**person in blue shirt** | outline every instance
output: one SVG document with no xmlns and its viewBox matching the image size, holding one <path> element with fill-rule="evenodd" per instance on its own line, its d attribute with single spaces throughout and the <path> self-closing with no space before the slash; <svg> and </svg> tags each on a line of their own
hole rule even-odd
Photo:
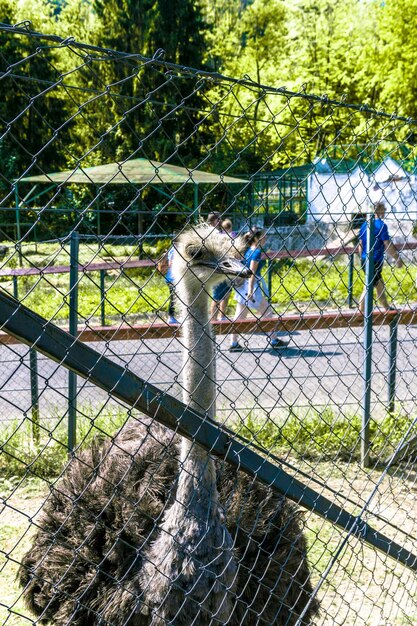
<svg viewBox="0 0 417 626">
<path fill-rule="evenodd" d="M 401 267 L 403 263 L 396 248 L 391 242 L 387 226 L 384 222 L 386 208 L 384 203 L 380 201 L 374 204 L 374 209 L 375 219 L 374 223 L 375 241 L 373 253 L 374 259 L 374 272 L 373 287 L 375 287 L 377 297 L 384 311 L 392 308 L 388 303 L 385 291 L 385 284 L 382 275 L 383 266 L 386 252 L 395 259 L 397 267 Z M 363 270 L 366 271 L 367 245 L 367 222 L 365 221 L 361 226 L 359 232 L 359 245 L 361 257 L 361 265 Z M 366 289 L 366 284 L 361 296 L 359 306 L 362 313 L 364 313 Z"/>
<path fill-rule="evenodd" d="M 237 305 L 235 315 L 233 321 L 245 319 L 250 310 L 255 311 L 259 318 L 265 317 L 272 317 L 274 313 L 267 300 L 268 294 L 267 284 L 261 274 L 266 262 L 262 257 L 262 247 L 266 239 L 265 231 L 259 228 L 255 227 L 245 236 L 249 246 L 244 256 L 244 264 L 252 270 L 252 276 L 248 279 L 240 286 L 236 288 L 236 297 Z M 276 331 L 273 331 L 269 337 L 270 347 L 274 349 L 285 347 L 288 343 L 278 338 Z M 245 348 L 238 343 L 236 332 L 231 334 L 231 343 L 229 349 L 232 352 L 242 352 Z"/>
<path fill-rule="evenodd" d="M 230 296 L 232 292 L 232 284 L 230 280 L 226 280 L 217 285 L 214 289 L 212 294 L 211 315 L 212 321 L 216 320 L 227 320 L 227 308 Z M 221 227 L 220 232 L 231 239 L 235 238 L 237 234 L 233 230 L 232 220 L 226 219 L 221 222 Z"/>
</svg>

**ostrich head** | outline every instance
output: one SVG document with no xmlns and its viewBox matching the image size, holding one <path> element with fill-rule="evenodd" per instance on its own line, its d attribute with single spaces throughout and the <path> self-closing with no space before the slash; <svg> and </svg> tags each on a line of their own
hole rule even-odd
<svg viewBox="0 0 417 626">
<path fill-rule="evenodd" d="M 174 258 L 173 267 L 177 291 L 181 292 L 186 289 L 188 293 L 193 292 L 194 296 L 204 292 L 208 294 L 215 285 L 227 278 L 232 279 L 237 277 L 248 278 L 252 272 L 241 261 L 243 253 L 246 248 L 246 243 L 243 237 L 233 240 L 226 235 L 222 234 L 210 225 L 202 223 L 189 228 L 178 236 L 175 245 L 177 253 Z"/>
</svg>

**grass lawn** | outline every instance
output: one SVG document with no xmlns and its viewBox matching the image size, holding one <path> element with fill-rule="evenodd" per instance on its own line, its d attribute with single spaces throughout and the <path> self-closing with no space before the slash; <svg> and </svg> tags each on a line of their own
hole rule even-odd
<svg viewBox="0 0 417 626">
<path fill-rule="evenodd" d="M 341 257 L 334 261 L 314 261 L 305 259 L 293 262 L 280 262 L 276 264 L 272 277 L 271 292 L 271 303 L 280 312 L 297 310 L 332 309 L 346 306 L 348 290 L 348 271 L 346 257 Z M 115 270 L 107 272 L 105 278 L 105 306 L 107 323 L 123 320 L 132 320 L 136 317 L 152 318 L 161 312 L 166 313 L 169 299 L 169 292 L 164 279 L 155 271 L 147 268 L 126 270 L 123 274 Z M 69 313 L 68 299 L 69 285 L 69 273 L 18 278 L 18 296 L 24 304 L 46 318 L 58 321 L 67 321 Z M 398 269 L 385 265 L 384 274 L 389 300 L 400 306 L 414 305 L 417 300 L 417 265 L 411 265 Z M 99 272 L 92 272 L 80 275 L 79 288 L 79 319 L 92 319 L 96 323 L 100 317 L 101 301 Z M 32 244 L 24 247 L 24 266 L 69 265 L 69 247 L 58 247 L 54 244 Z M 132 246 L 108 246 L 100 251 L 95 245 L 80 244 L 80 263 L 97 262 L 107 259 L 128 259 L 137 258 L 137 250 Z M 355 266 L 353 281 L 353 296 L 357 301 L 363 289 L 363 273 Z M 0 285 L 13 294 L 13 283 L 9 277 L 2 277 Z M 231 297 L 228 313 L 233 316 L 235 302 Z M 154 259 L 161 246 L 152 250 Z M 12 265 L 16 266 L 16 256 L 12 256 Z"/>
<path fill-rule="evenodd" d="M 22 626 L 26 624 L 33 624 L 32 617 L 29 610 L 25 606 L 21 596 L 21 591 L 16 579 L 20 561 L 31 545 L 31 539 L 35 529 L 31 522 L 31 518 L 37 514 L 45 500 L 46 486 L 42 481 L 35 480 L 14 481 L 10 479 L 0 481 L 0 495 L 2 504 L 0 506 L 0 586 L 1 590 L 0 617 L 0 624 L 7 624 L 13 626 Z"/>
</svg>

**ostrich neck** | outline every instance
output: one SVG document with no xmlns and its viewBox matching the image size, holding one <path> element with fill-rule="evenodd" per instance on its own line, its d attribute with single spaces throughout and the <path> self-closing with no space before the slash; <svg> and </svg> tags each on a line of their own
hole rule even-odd
<svg viewBox="0 0 417 626">
<path fill-rule="evenodd" d="M 209 317 L 208 295 L 200 288 L 198 294 L 186 293 L 182 299 L 184 315 L 183 330 L 184 355 L 183 370 L 183 400 L 190 407 L 210 418 L 214 418 L 215 412 L 215 379 L 214 342 Z M 207 501 L 216 499 L 215 470 L 213 461 L 203 448 L 183 437 L 180 456 L 182 471 L 180 472 L 177 498 L 184 503 L 189 502 L 192 497 L 200 497 L 204 491 Z"/>
<path fill-rule="evenodd" d="M 213 340 L 208 311 L 208 299 L 207 294 L 203 293 L 183 306 L 186 308 L 183 325 L 183 340 L 184 344 L 183 359 L 183 399 L 191 408 L 214 417 L 215 386 L 214 375 L 214 357 Z"/>
</svg>

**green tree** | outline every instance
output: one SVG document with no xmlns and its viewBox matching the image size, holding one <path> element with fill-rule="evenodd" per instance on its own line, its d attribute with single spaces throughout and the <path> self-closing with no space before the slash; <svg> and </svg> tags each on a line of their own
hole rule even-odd
<svg viewBox="0 0 417 626">
<path fill-rule="evenodd" d="M 189 159 L 198 152 L 198 144 L 193 133 L 194 126 L 199 122 L 200 98 L 195 87 L 195 80 L 181 73 L 170 72 L 163 64 L 163 60 L 180 65 L 202 67 L 205 48 L 204 35 L 204 25 L 198 4 L 189 0 L 114 0 L 93 0 L 93 6 L 97 16 L 97 35 L 100 45 L 127 53 L 152 57 L 160 50 L 165 50 L 164 56 L 158 55 L 161 62 L 145 63 L 139 58 L 111 59 L 103 63 L 99 73 L 101 82 L 113 85 L 112 91 L 116 95 L 107 99 L 107 109 L 111 111 L 114 120 L 121 120 L 116 130 L 107 140 L 114 143 L 112 150 L 119 157 L 126 156 L 140 148 L 148 156 L 161 160 L 176 152 L 179 158 Z M 177 106 L 183 100 L 183 107 Z"/>
<path fill-rule="evenodd" d="M 217 89 L 216 96 L 221 104 L 219 124 L 228 126 L 227 143 L 223 142 L 217 156 L 225 162 L 229 150 L 238 155 L 241 170 L 248 171 L 261 167 L 270 162 L 277 144 L 277 129 L 273 121 L 277 111 L 275 104 L 280 100 L 269 97 L 261 85 L 274 86 L 281 86 L 285 83 L 288 72 L 288 44 L 287 11 L 285 4 L 279 0 L 256 0 L 240 10 L 230 35 L 230 39 L 224 44 L 222 53 L 222 42 L 217 42 L 214 52 L 216 57 L 223 55 L 221 66 L 225 73 L 237 79 L 244 78 L 249 84 L 232 86 L 225 84 Z M 219 24 L 219 29 L 228 29 L 228 22 L 224 21 Z M 233 121 L 229 124 L 227 118 Z M 252 88 L 249 81 L 253 81 Z"/>
<path fill-rule="evenodd" d="M 66 158 L 68 134 L 66 101 L 59 86 L 61 75 L 56 66 L 58 53 L 56 47 L 48 43 L 24 34 L 14 34 L 0 31 L 0 64 L 2 95 L 0 103 L 0 167 L 2 175 L 0 181 L 0 202 L 3 207 L 15 206 L 15 190 L 18 189 L 20 201 L 27 194 L 28 188 L 21 185 L 15 187 L 15 181 L 28 174 L 37 174 L 50 171 L 65 165 Z M 0 0 L 0 9 L 3 21 L 12 25 L 30 19 L 32 29 L 41 32 L 53 33 L 55 28 L 54 7 L 49 3 L 38 0 L 22 0 L 18 3 L 8 0 Z M 15 220 L 15 212 L 2 211 L 1 217 L 3 231 L 8 222 L 11 227 Z M 34 220 L 36 216 L 22 209 L 21 222 L 26 223 Z M 13 228 L 7 232 L 12 236 L 17 236 Z M 26 233 L 23 224 L 21 234 Z"/>
<path fill-rule="evenodd" d="M 364 43 L 372 34 L 372 17 L 369 11 L 369 3 L 358 0 L 298 0 L 294 5 L 291 17 L 290 27 L 292 44 L 289 50 L 291 61 L 291 86 L 296 87 L 306 83 L 307 91 L 319 94 L 325 93 L 332 98 L 340 98 L 344 94 L 349 102 L 358 102 L 362 94 L 357 93 L 358 75 L 364 71 Z"/>
<path fill-rule="evenodd" d="M 417 0 L 397 0 L 393 2 L 389 1 L 383 3 L 373 4 L 375 31 L 375 43 L 373 49 L 368 43 L 368 56 L 371 60 L 370 76 L 374 75 L 376 93 L 375 100 L 379 106 L 389 111 L 397 111 L 403 115 L 417 118 L 417 23 L 414 17 L 417 10 Z"/>
<path fill-rule="evenodd" d="M 362 140 L 364 117 L 347 108 L 326 105 L 328 99 L 354 104 L 371 104 L 366 83 L 368 69 L 364 43 L 370 38 L 373 30 L 373 20 L 368 3 L 357 0 L 299 0 L 293 4 L 288 21 L 289 36 L 288 53 L 290 61 L 287 86 L 294 92 L 300 92 L 300 96 L 292 98 L 290 105 L 281 117 L 289 124 L 298 125 L 297 132 L 288 137 L 286 144 L 286 154 L 291 163 L 300 164 L 313 159 L 326 148 L 326 154 L 331 156 L 355 158 L 362 148 L 354 143 L 356 134 L 358 145 Z M 319 101 L 306 98 L 303 94 L 315 94 L 323 98 Z"/>
<path fill-rule="evenodd" d="M 78 42 L 93 43 L 98 43 L 99 37 L 97 32 L 98 26 L 98 22 L 96 13 L 93 9 L 92 0 L 63 0 L 59 7 L 59 11 L 56 17 L 55 33 L 63 37 L 74 37 Z"/>
<path fill-rule="evenodd" d="M 36 166 L 42 170 L 63 162 L 62 151 L 51 148 L 65 133 L 65 129 L 56 133 L 66 120 L 65 106 L 56 87 L 60 75 L 55 66 L 54 48 L 39 44 L 38 40 L 26 36 L 0 32 L 0 69 L 2 73 L 2 96 L 0 106 L 2 153 L 7 162 L 2 164 L 2 173 L 8 172 L 11 177 L 17 177 L 36 161 Z M 21 4 L 8 0 L 1 0 L 0 8 L 4 21 L 14 24 L 28 18 L 34 30 L 50 32 L 53 27 L 54 19 L 51 5 L 40 0 L 22 0 Z M 51 147 L 45 149 L 46 144 Z"/>
<path fill-rule="evenodd" d="M 207 45 L 205 59 L 210 69 L 219 72 L 223 72 L 228 71 L 229 62 L 234 59 L 240 45 L 238 29 L 238 25 L 241 15 L 244 10 L 244 6 L 241 0 L 202 0 L 202 10 L 207 26 L 206 39 Z"/>
</svg>

